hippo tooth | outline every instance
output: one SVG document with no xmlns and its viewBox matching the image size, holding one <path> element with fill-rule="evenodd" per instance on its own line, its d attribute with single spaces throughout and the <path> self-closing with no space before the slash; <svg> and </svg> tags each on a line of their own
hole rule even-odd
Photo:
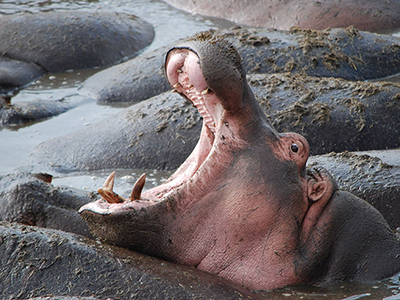
<svg viewBox="0 0 400 300">
<path fill-rule="evenodd" d="M 204 95 L 208 94 L 212 92 L 211 89 L 210 90 L 207 86 L 201 93 L 203 95 Z"/>
<path fill-rule="evenodd" d="M 173 87 L 175 89 L 179 87 L 180 86 L 182 85 L 178 82 L 179 83 L 174 84 Z"/>
<path fill-rule="evenodd" d="M 141 196 L 142 191 L 145 183 L 146 178 L 146 174 L 144 172 L 135 183 L 133 188 L 132 191 L 130 198 L 132 201 L 135 200 L 139 200 Z"/>
<path fill-rule="evenodd" d="M 115 175 L 115 171 L 113 172 L 108 176 L 103 185 L 103 189 L 106 189 L 113 190 L 114 184 Z"/>
<path fill-rule="evenodd" d="M 176 73 L 177 72 L 178 73 L 182 73 L 182 70 L 181 69 L 177 69 Z"/>
<path fill-rule="evenodd" d="M 98 193 L 103 197 L 103 199 L 110 203 L 121 203 L 125 201 L 124 199 L 114 192 L 113 191 L 115 175 L 115 171 L 114 170 L 107 178 L 104 183 L 103 188 L 98 189 Z"/>
<path fill-rule="evenodd" d="M 194 87 L 193 84 L 189 84 L 188 87 L 188 89 L 190 89 Z"/>
</svg>

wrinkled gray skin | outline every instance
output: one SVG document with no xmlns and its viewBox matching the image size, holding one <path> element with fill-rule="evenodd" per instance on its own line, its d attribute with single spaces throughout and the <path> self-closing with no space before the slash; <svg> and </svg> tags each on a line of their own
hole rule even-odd
<svg viewBox="0 0 400 300">
<path fill-rule="evenodd" d="M 96 242 L 80 236 L 60 231 L 0 222 L 0 258 L 1 262 L 0 271 L 0 299 L 23 299 L 42 296 L 61 296 L 61 299 L 75 299 L 71 297 L 90 297 L 85 299 L 149 299 L 258 299 L 256 296 L 217 277 L 195 269 L 176 265 L 127 250 Z"/>
<path fill-rule="evenodd" d="M 308 139 L 312 155 L 332 152 L 368 150 L 400 147 L 400 124 L 397 120 L 400 113 L 400 88 L 397 84 L 379 83 L 351 82 L 339 79 L 327 78 L 318 78 L 301 75 L 281 74 L 271 75 L 248 75 L 249 84 L 262 108 L 279 131 L 297 131 Z M 136 168 L 176 169 L 193 150 L 200 130 L 201 123 L 198 113 L 188 104 L 183 103 L 178 95 L 168 92 L 134 105 L 124 111 L 101 122 L 64 137 L 50 140 L 39 145 L 32 153 L 30 159 L 32 165 L 40 165 L 40 171 L 52 172 L 54 168 L 58 171 Z"/>
<path fill-rule="evenodd" d="M 321 29 L 354 26 L 362 30 L 371 31 L 379 31 L 400 28 L 400 1 L 372 0 L 335 0 L 325 1 L 297 0 L 286 1 L 276 0 L 269 1 L 259 0 L 238 1 L 232 0 L 212 1 L 204 0 L 164 0 L 165 2 L 178 8 L 184 10 L 197 14 L 201 14 L 226 19 L 241 24 L 249 26 L 258 26 L 284 30 L 288 30 L 293 26 L 299 26 L 305 29 Z"/>
<path fill-rule="evenodd" d="M 26 13 L 14 15 L 0 15 L 0 93 L 3 94 L 10 90 L 23 86 L 47 72 L 60 72 L 72 69 L 75 70 L 109 66 L 118 62 L 125 58 L 130 57 L 152 42 L 154 35 L 153 27 L 148 23 L 132 15 L 102 12 L 55 11 L 43 13 L 33 14 Z"/>
<path fill-rule="evenodd" d="M 201 127 L 200 117 L 195 109 L 188 103 L 183 102 L 179 95 L 168 92 L 130 107 L 98 124 L 85 128 L 60 139 L 56 139 L 40 144 L 31 156 L 31 164 L 41 166 L 37 169 L 48 172 L 56 171 L 61 172 L 83 170 L 95 170 L 119 167 L 124 168 L 140 168 L 169 169 L 178 167 L 185 159 L 197 142 L 199 131 Z"/>
<path fill-rule="evenodd" d="M 350 80 L 362 80 L 386 77 L 400 72 L 400 47 L 395 46 L 400 43 L 399 38 L 390 36 L 358 31 L 352 28 L 321 31 L 292 29 L 292 31 L 279 31 L 257 28 L 234 28 L 229 30 L 215 31 L 215 36 L 222 36 L 232 42 L 242 56 L 247 73 L 279 73 L 286 72 L 306 74 L 312 76 L 335 77 Z M 171 44 L 121 64 L 99 72 L 87 79 L 83 84 L 82 93 L 89 95 L 101 102 L 139 102 L 170 89 L 163 74 L 162 65 L 165 52 L 174 45 Z"/>
<path fill-rule="evenodd" d="M 65 187 L 55 187 L 50 183 L 52 176 L 47 174 L 39 174 L 21 173 L 0 176 L 0 221 L 16 222 L 24 224 L 56 229 L 79 234 L 92 238 L 87 226 L 78 215 L 77 211 L 81 206 L 94 200 L 97 195 L 96 193 L 86 192 Z"/>
<path fill-rule="evenodd" d="M 400 220 L 399 216 L 400 206 L 400 149 L 395 150 L 373 151 L 369 155 L 358 152 L 350 153 L 351 152 L 335 153 L 310 157 L 308 165 L 310 167 L 329 169 L 331 173 L 342 189 L 350 192 L 367 201 L 375 207 L 385 218 L 393 230 L 400 226 Z"/>
<path fill-rule="evenodd" d="M 276 128 L 281 132 L 292 131 L 300 133 L 309 141 L 311 155 L 320 154 L 332 152 L 374 150 L 397 148 L 400 147 L 400 125 L 397 121 L 400 114 L 400 87 L 397 83 L 377 82 L 352 82 L 339 79 L 310 77 L 301 75 L 281 74 L 274 75 L 250 75 L 248 79 L 256 98 Z"/>
</svg>

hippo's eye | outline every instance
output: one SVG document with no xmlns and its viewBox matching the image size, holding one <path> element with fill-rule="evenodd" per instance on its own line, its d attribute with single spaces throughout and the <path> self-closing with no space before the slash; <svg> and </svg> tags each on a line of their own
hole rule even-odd
<svg viewBox="0 0 400 300">
<path fill-rule="evenodd" d="M 291 146 L 291 150 L 296 153 L 299 151 L 299 148 L 297 144 L 293 143 Z"/>
</svg>

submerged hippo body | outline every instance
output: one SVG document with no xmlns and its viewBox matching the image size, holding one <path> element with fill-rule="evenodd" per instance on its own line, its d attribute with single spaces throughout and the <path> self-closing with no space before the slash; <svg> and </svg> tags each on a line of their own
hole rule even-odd
<svg viewBox="0 0 400 300">
<path fill-rule="evenodd" d="M 24 224 L 61 230 L 78 234 L 92 238 L 87 226 L 79 216 L 77 212 L 79 207 L 94 200 L 96 195 L 92 193 L 72 189 L 65 187 L 53 187 L 50 183 L 53 176 L 46 174 L 19 173 L 0 176 L 0 221 L 16 222 Z"/>
<path fill-rule="evenodd" d="M 400 39 L 396 37 L 359 31 L 353 28 L 324 30 L 301 30 L 295 27 L 290 31 L 279 31 L 262 28 L 233 28 L 228 30 L 210 31 L 217 36 L 222 36 L 234 43 L 242 57 L 245 68 L 249 73 L 266 74 L 288 72 L 313 76 L 342 78 L 348 80 L 361 80 L 381 78 L 400 73 Z M 82 93 L 89 95 L 101 102 L 138 102 L 149 98 L 170 89 L 161 67 L 165 52 L 174 45 L 162 47 L 146 54 L 99 72 L 88 78 L 83 84 Z"/>
<path fill-rule="evenodd" d="M 341 79 L 286 74 L 256 74 L 248 75 L 249 84 L 262 108 L 279 131 L 297 131 L 307 138 L 310 145 L 312 155 L 346 151 L 359 151 L 400 147 L 400 124 L 397 117 L 400 113 L 400 86 L 385 82 L 351 82 Z M 134 168 L 176 169 L 192 151 L 196 143 L 201 127 L 201 122 L 195 109 L 181 101 L 180 97 L 174 93 L 166 92 L 143 102 L 135 104 L 118 114 L 112 116 L 100 123 L 89 126 L 77 132 L 41 143 L 30 156 L 31 164 L 40 166 L 40 172 L 44 169 L 48 172 L 59 171 Z M 61 167 L 55 168 L 54 164 Z"/>
<path fill-rule="evenodd" d="M 93 101 L 85 97 L 74 95 L 72 99 L 68 97 L 56 100 L 38 100 L 23 102 L 19 102 L 14 104 L 8 103 L 0 103 L 0 127 L 8 127 L 17 125 L 27 125 L 44 120 L 44 119 L 59 115 L 75 107 L 82 102 Z"/>
<path fill-rule="evenodd" d="M 45 170 L 49 172 L 57 171 L 62 172 L 84 170 L 97 170 L 106 168 L 113 169 L 117 166 L 123 168 L 176 169 L 190 153 L 196 144 L 201 127 L 200 117 L 194 108 L 188 103 L 183 103 L 180 96 L 169 92 L 132 106 L 105 120 L 59 139 L 53 139 L 39 145 L 31 155 L 31 161 L 33 165 L 39 165 L 41 171 Z"/>
<path fill-rule="evenodd" d="M 257 299 L 257 297 L 239 287 L 235 287 L 225 280 L 195 269 L 176 265 L 135 252 L 99 243 L 80 236 L 56 230 L 0 222 L 0 258 L 2 263 L 0 267 L 0 299 L 26 299 L 32 297 L 38 297 L 42 299 L 83 299 L 89 300 L 100 299 Z"/>
<path fill-rule="evenodd" d="M 192 153 L 168 181 L 159 186 L 141 193 L 144 182 L 143 175 L 136 183 L 129 199 L 125 200 L 113 192 L 113 174 L 108 178 L 100 193 L 104 199 L 82 206 L 80 213 L 96 236 L 106 241 L 216 274 L 233 282 L 254 289 L 272 289 L 291 284 L 309 283 L 323 285 L 345 280 L 372 281 L 391 276 L 400 271 L 400 246 L 382 216 L 369 204 L 353 195 L 339 190 L 331 175 L 323 170 L 307 170 L 305 166 L 309 155 L 309 144 L 302 136 L 292 133 L 279 134 L 272 126 L 256 101 L 247 83 L 240 57 L 235 49 L 226 41 L 204 34 L 169 51 L 166 61 L 167 78 L 173 88 L 196 106 L 203 118 L 203 126 L 199 141 Z"/>
<path fill-rule="evenodd" d="M 46 72 L 60 72 L 68 70 L 75 70 L 109 66 L 133 55 L 152 42 L 154 35 L 153 26 L 136 16 L 124 14 L 101 12 L 94 12 L 59 11 L 34 14 L 0 15 L 0 93 L 23 86 L 39 77 Z"/>
<path fill-rule="evenodd" d="M 165 0 L 167 3 L 189 12 L 223 18 L 241 24 L 252 26 L 256 26 L 287 30 L 294 26 L 298 26 L 308 29 L 319 29 L 354 26 L 360 29 L 370 31 L 379 31 L 399 28 L 400 8 L 400 2 L 397 0 L 389 2 L 382 0 L 350 0 L 314 1 L 306 0 L 284 1 L 274 0 L 266 2 L 262 0 L 239 1 L 231 0 L 215 1 L 213 2 L 205 0 Z"/>
</svg>

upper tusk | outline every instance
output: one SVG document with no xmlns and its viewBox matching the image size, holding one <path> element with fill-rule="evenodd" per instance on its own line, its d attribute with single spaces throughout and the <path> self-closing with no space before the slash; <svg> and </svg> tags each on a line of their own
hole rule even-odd
<svg viewBox="0 0 400 300">
<path fill-rule="evenodd" d="M 114 185 L 115 171 L 113 171 L 107 178 L 105 181 L 103 185 L 103 189 L 105 188 L 111 190 L 113 190 Z"/>
</svg>

